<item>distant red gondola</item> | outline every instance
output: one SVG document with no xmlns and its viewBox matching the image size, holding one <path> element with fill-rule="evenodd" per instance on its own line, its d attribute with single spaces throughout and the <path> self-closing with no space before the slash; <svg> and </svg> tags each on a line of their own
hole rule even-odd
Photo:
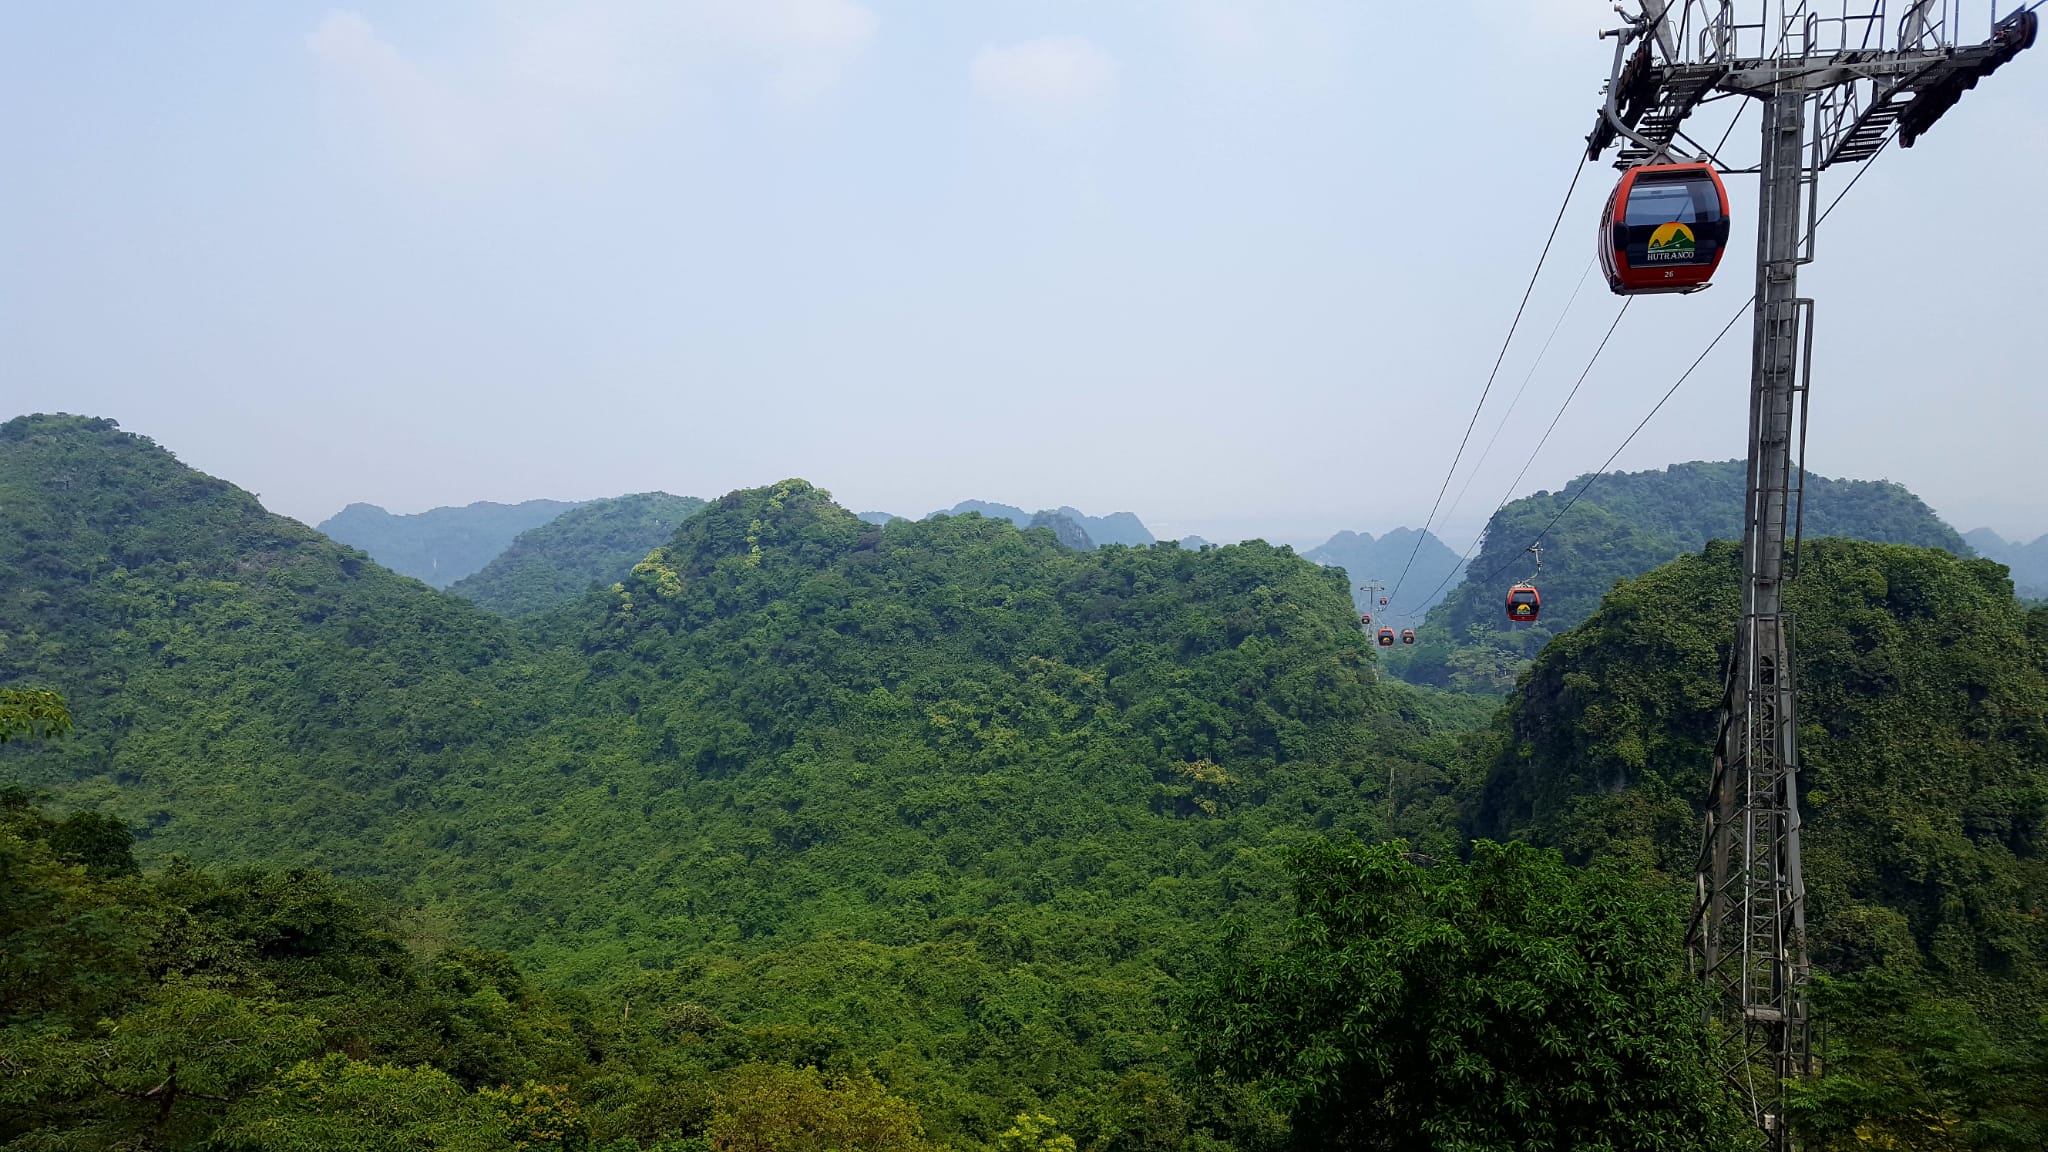
<svg viewBox="0 0 2048 1152">
<path fill-rule="evenodd" d="M 1623 174 L 1601 220 L 1599 254 L 1612 291 L 1622 295 L 1698 291 L 1708 286 L 1727 246 L 1730 229 L 1727 192 L 1711 162 L 1640 165 Z"/>
<path fill-rule="evenodd" d="M 1374 619 L 1370 613 L 1364 613 L 1359 616 L 1361 626 L 1370 628 Z"/>
<path fill-rule="evenodd" d="M 1395 641 L 1395 632 L 1390 628 L 1381 628 L 1378 632 L 1378 644 L 1382 647 L 1390 647 L 1394 645 Z"/>
<path fill-rule="evenodd" d="M 1525 623 L 1536 621 L 1540 617 L 1541 601 L 1540 593 L 1533 585 L 1519 584 L 1511 588 L 1507 596 L 1506 607 L 1508 617 L 1512 622 Z"/>
<path fill-rule="evenodd" d="M 1403 629 L 1401 633 L 1401 642 L 1405 645 L 1412 645 L 1416 643 L 1416 632 L 1412 629 Z"/>
<path fill-rule="evenodd" d="M 1390 602 L 1389 598 L 1384 596 L 1379 598 L 1379 604 L 1383 607 L 1387 606 Z"/>
</svg>

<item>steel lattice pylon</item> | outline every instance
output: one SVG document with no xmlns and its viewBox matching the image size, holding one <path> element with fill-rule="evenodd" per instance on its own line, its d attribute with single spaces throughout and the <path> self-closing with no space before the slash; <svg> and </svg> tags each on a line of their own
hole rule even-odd
<svg viewBox="0 0 2048 1152">
<path fill-rule="evenodd" d="M 1729 666 L 1703 826 L 1695 909 L 1686 941 L 1692 969 L 1710 989 L 1709 1056 L 1775 1149 L 1793 1147 L 1784 1112 L 1786 1085 L 1814 1072 L 1805 992 L 1809 978 L 1800 843 L 1798 722 L 1791 619 L 1782 606 L 1788 539 L 1798 539 L 1814 306 L 1796 292 L 1798 267 L 1812 259 L 1820 172 L 1838 162 L 1868 160 L 1895 135 L 1908 147 L 1976 83 L 2035 42 L 2036 14 L 2016 9 L 2002 18 L 1988 6 L 1990 39 L 1963 44 L 1963 0 L 1908 0 L 1889 12 L 1884 0 L 1839 0 L 1839 10 L 1818 0 L 1641 0 L 1642 15 L 1620 30 L 1602 116 L 1587 141 L 1590 159 L 1621 143 L 1618 167 L 1671 160 L 1686 120 L 1705 101 L 1731 96 L 1756 98 L 1765 110 L 1758 164 L 1758 236 L 1741 613 Z"/>
<path fill-rule="evenodd" d="M 1711 1033 L 1718 1067 L 1739 1089 L 1756 1124 L 1778 1137 L 1783 1083 L 1810 1071 L 1805 987 L 1808 976 L 1799 840 L 1797 718 L 1789 618 L 1781 605 L 1788 539 L 1803 468 L 1795 465 L 1795 434 L 1802 424 L 1812 303 L 1797 297 L 1797 269 L 1802 260 L 1803 203 L 1811 204 L 1814 171 L 1807 166 L 1804 94 L 1782 94 L 1766 99 L 1760 181 L 1758 264 L 1748 467 L 1743 547 L 1744 583 L 1741 618 L 1724 701 L 1704 828 L 1697 911 L 1690 942 L 1695 969 L 1721 1002 Z"/>
</svg>

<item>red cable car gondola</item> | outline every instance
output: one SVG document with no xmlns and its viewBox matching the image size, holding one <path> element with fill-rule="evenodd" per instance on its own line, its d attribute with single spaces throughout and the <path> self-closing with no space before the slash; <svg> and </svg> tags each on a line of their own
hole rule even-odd
<svg viewBox="0 0 2048 1152">
<path fill-rule="evenodd" d="M 1390 628 L 1381 628 L 1378 633 L 1378 644 L 1382 647 L 1390 647 L 1394 645 L 1395 641 L 1395 632 Z"/>
<path fill-rule="evenodd" d="M 1541 600 L 1540 593 L 1533 585 L 1519 584 L 1511 588 L 1507 596 L 1506 607 L 1508 617 L 1512 622 L 1525 623 L 1536 621 L 1540 617 Z"/>
<path fill-rule="evenodd" d="M 1389 598 L 1384 596 L 1379 598 L 1379 604 L 1383 607 L 1387 606 L 1390 602 Z"/>
<path fill-rule="evenodd" d="M 1697 291 L 1707 287 L 1724 253 L 1730 232 L 1728 199 L 1725 187 L 1711 162 L 1644 164 L 1624 172 L 1602 216 L 1599 254 L 1612 291 L 1622 295 Z"/>
<path fill-rule="evenodd" d="M 1403 629 L 1401 633 L 1401 642 L 1405 645 L 1412 645 L 1416 643 L 1416 632 L 1412 629 Z"/>
<path fill-rule="evenodd" d="M 1370 613 L 1365 613 L 1360 615 L 1360 620 L 1361 626 L 1369 628 L 1372 624 L 1373 618 Z"/>
</svg>

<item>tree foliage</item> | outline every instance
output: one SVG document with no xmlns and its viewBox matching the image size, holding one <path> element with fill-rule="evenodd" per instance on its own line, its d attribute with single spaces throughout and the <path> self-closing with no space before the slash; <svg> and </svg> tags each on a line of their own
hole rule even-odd
<svg viewBox="0 0 2048 1152">
<path fill-rule="evenodd" d="M 1291 1123 L 1291 1147 L 1324 1149 L 1431 1149 L 1460 1152 L 1550 1149 L 1718 1150 L 1734 1132 L 1718 1086 L 1702 1063 L 1698 991 L 1677 964 L 1680 925 L 1666 894 L 1610 872 L 1573 871 L 1558 857 L 1521 846 L 1477 845 L 1472 862 L 1416 862 L 1399 842 L 1375 846 L 1317 844 L 1294 856 L 1295 915 L 1281 944 L 1261 951 L 1241 941 L 1219 971 L 1189 1002 L 1184 1025 L 1199 1071 L 1255 1082 Z"/>
<path fill-rule="evenodd" d="M 40 739 L 61 736 L 71 728 L 71 719 L 61 696 L 48 689 L 7 688 L 0 690 L 0 743 L 22 738 Z"/>
</svg>

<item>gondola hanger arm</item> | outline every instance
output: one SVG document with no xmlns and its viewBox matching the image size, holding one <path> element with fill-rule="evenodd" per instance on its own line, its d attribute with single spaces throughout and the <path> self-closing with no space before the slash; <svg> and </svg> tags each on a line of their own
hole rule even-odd
<svg viewBox="0 0 2048 1152">
<path fill-rule="evenodd" d="M 1674 162 L 1669 143 L 1655 143 L 1640 134 L 1621 117 L 1617 104 L 1629 45 L 1645 34 L 1646 17 L 1630 16 L 1618 2 L 1613 8 L 1624 20 L 1626 27 L 1603 30 L 1599 33 L 1601 38 L 1613 37 L 1616 41 L 1613 63 L 1602 109 L 1602 117 L 1616 133 L 1629 139 L 1650 153 L 1646 163 L 1654 164 Z"/>
</svg>

